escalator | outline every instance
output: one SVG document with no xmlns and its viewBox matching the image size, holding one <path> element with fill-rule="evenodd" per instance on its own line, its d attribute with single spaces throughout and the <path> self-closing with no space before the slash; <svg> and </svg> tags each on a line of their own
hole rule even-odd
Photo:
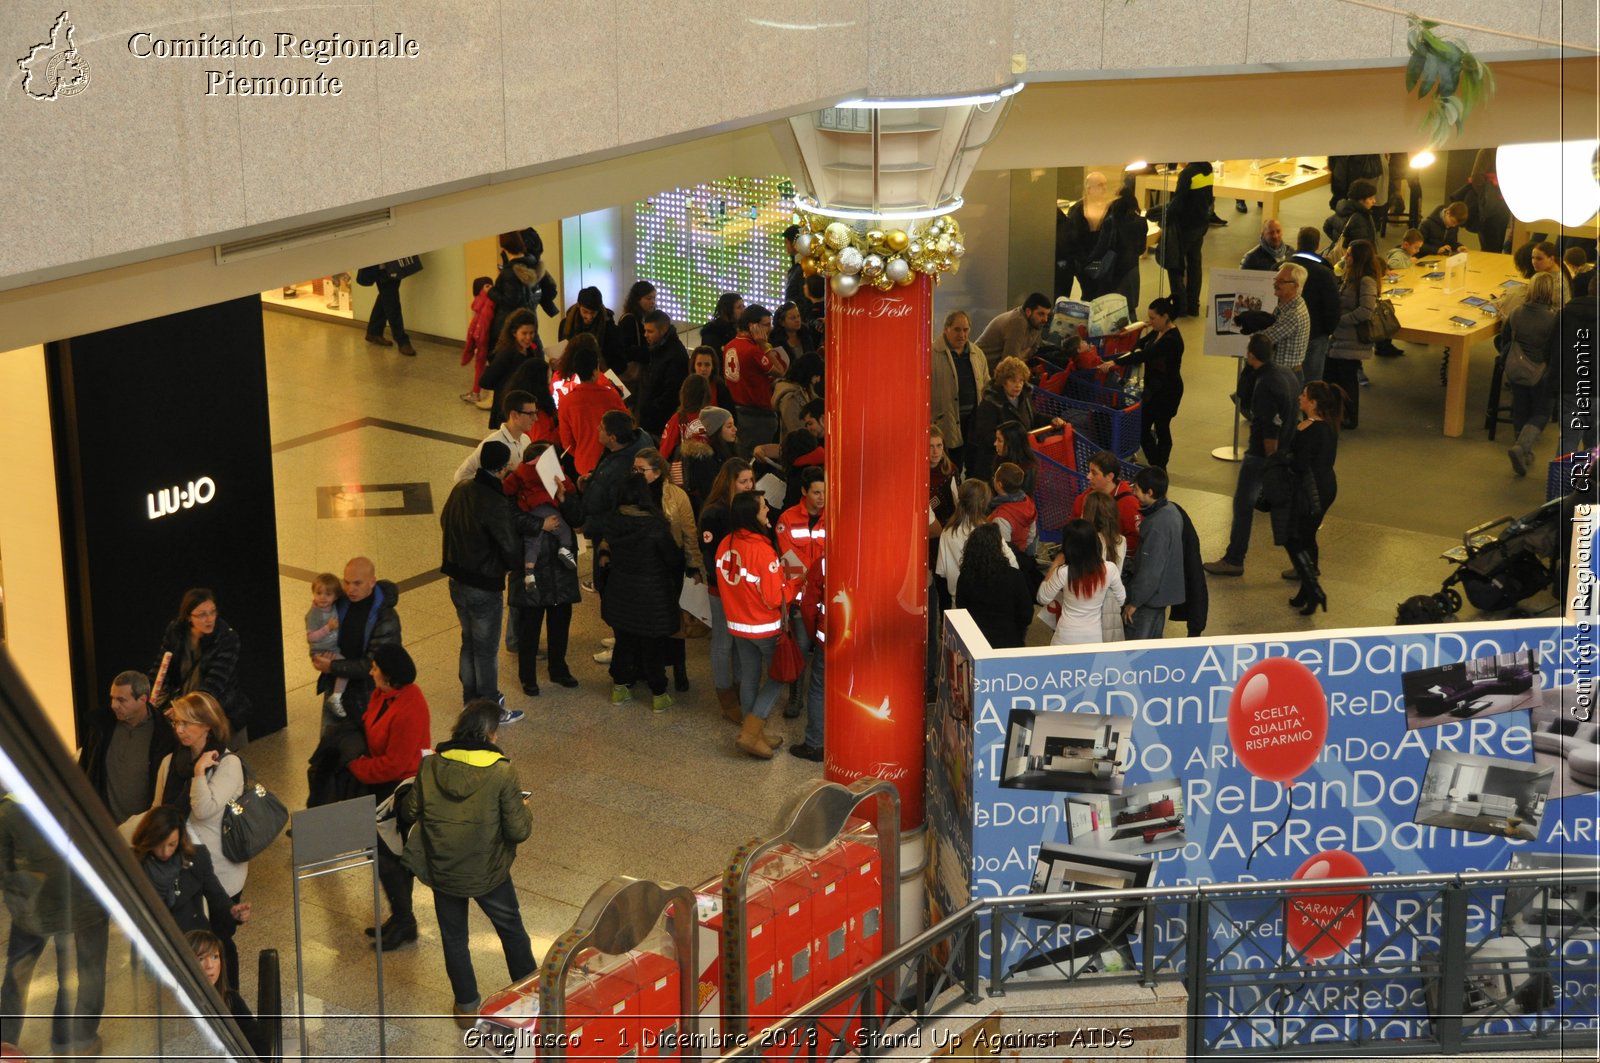
<svg viewBox="0 0 1600 1063">
<path fill-rule="evenodd" d="M 216 990 L 208 984 L 182 935 L 83 775 L 56 740 L 54 729 L 0 648 L 0 835 L 0 938 L 5 944 L 6 963 L 0 994 L 0 1056 L 30 1060 L 73 1056 L 248 1061 L 258 1058 Z M 282 1056 L 282 1006 L 277 953 L 269 950 L 260 954 L 255 992 L 265 1048 L 274 1063 Z"/>
</svg>

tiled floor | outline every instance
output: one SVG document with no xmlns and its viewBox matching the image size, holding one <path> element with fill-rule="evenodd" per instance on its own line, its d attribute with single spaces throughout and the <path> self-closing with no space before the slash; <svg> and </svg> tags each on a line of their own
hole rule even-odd
<svg viewBox="0 0 1600 1063">
<path fill-rule="evenodd" d="M 465 446 L 486 432 L 485 415 L 455 398 L 467 382 L 455 350 L 420 342 L 415 359 L 366 345 L 357 329 L 267 311 L 265 316 L 281 566 L 290 727 L 250 746 L 252 764 L 294 808 L 304 803 L 304 763 L 316 742 L 317 704 L 300 628 L 310 591 L 301 573 L 339 570 L 351 555 L 371 555 L 381 577 L 401 583 L 404 635 L 433 708 L 433 736 L 444 738 L 457 706 L 458 625 L 440 578 L 437 515 Z M 709 689 L 706 642 L 690 643 L 691 691 L 659 717 L 638 702 L 613 707 L 604 667 L 589 660 L 604 632 L 592 596 L 575 613 L 570 660 L 583 685 L 571 691 L 549 685 L 537 700 L 517 694 L 512 659 L 502 659 L 502 686 L 528 719 L 503 730 L 502 741 L 534 796 L 535 830 L 513 869 L 524 915 L 539 953 L 567 927 L 593 889 L 617 873 L 694 884 L 718 874 L 734 845 L 765 828 L 817 767 L 784 754 L 766 764 L 738 754 Z M 1331 610 L 1308 620 L 1287 609 L 1283 551 L 1271 548 L 1268 521 L 1259 519 L 1245 577 L 1211 582 L 1213 635 L 1391 624 L 1399 599 L 1435 588 L 1451 568 L 1436 558 L 1469 525 L 1531 508 L 1542 500 L 1543 476 L 1513 481 L 1500 445 L 1488 443 L 1471 415 L 1466 438 L 1441 437 L 1437 353 L 1412 348 L 1405 359 L 1369 365 L 1374 385 L 1363 394 L 1362 428 L 1340 443 L 1340 496 L 1321 536 Z M 1188 335 L 1187 392 L 1175 429 L 1174 496 L 1194 518 L 1208 558 L 1219 556 L 1227 535 L 1234 468 L 1209 456 L 1230 437 L 1233 361 L 1199 355 L 1199 335 Z M 308 881 L 303 890 L 308 1005 L 313 1014 L 366 1015 L 375 1003 L 375 969 L 362 928 L 370 923 L 370 882 L 356 873 Z M 385 958 L 391 1055 L 473 1055 L 445 1017 L 450 1002 L 428 891 L 416 888 L 422 940 Z M 247 957 L 269 944 L 281 949 L 288 996 L 295 987 L 289 846 L 280 843 L 253 864 L 246 892 L 256 916 L 238 940 Z M 426 483 L 434 513 L 356 518 L 318 517 L 319 486 Z M 370 1020 L 312 1024 L 311 1053 L 364 1055 L 376 1049 Z M 1208 262 L 1232 265 L 1255 240 L 1260 214 L 1237 215 L 1227 201 L 1218 205 L 1233 224 L 1207 240 Z M 485 919 L 473 923 L 480 988 L 487 994 L 507 978 L 497 942 Z M 1325 211 L 1319 196 L 1289 202 L 1285 227 L 1319 223 Z M 1488 360 L 1480 351 L 1471 409 L 1482 410 Z M 1145 299 L 1155 292 L 1154 266 L 1145 263 Z M 800 721 L 778 724 L 798 739 Z"/>
</svg>

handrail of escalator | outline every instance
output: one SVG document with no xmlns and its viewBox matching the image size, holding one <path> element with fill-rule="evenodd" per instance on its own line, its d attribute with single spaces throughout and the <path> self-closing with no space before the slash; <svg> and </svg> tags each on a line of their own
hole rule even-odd
<svg viewBox="0 0 1600 1063">
<path fill-rule="evenodd" d="M 282 993 L 279 958 L 277 949 L 262 949 L 258 958 L 258 988 L 257 1019 L 265 1032 L 268 1051 L 262 1063 L 281 1063 L 283 1056 L 283 1022 Z"/>
<path fill-rule="evenodd" d="M 186 999 L 190 1009 L 211 1031 L 231 1057 L 242 1060 L 255 1058 L 249 1044 L 216 990 L 206 980 L 180 929 L 117 831 L 117 826 L 69 753 L 57 739 L 54 727 L 21 677 L 7 650 L 0 644 L 0 762 L 0 770 L 36 795 L 49 794 L 48 809 L 36 798 L 61 836 L 72 851 L 63 853 L 78 874 L 80 868 L 91 871 L 94 881 L 87 884 L 101 902 L 112 901 L 108 915 L 121 926 L 120 915 L 132 926 L 122 925 L 146 963 Z"/>
</svg>

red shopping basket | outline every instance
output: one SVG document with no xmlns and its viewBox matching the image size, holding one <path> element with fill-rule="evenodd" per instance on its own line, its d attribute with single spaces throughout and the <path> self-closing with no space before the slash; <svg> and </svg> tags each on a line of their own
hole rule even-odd
<svg viewBox="0 0 1600 1063">
<path fill-rule="evenodd" d="M 1069 424 L 1066 428 L 1044 430 L 1031 437 L 1038 468 L 1034 499 L 1037 510 L 1037 523 L 1039 539 L 1059 543 L 1062 528 L 1069 518 L 1077 498 L 1087 487 L 1087 477 L 1076 468 L 1080 439 Z"/>
</svg>

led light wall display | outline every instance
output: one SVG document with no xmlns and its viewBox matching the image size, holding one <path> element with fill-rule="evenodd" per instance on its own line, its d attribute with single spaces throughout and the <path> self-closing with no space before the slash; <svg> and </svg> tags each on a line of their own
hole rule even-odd
<svg viewBox="0 0 1600 1063">
<path fill-rule="evenodd" d="M 774 311 L 781 302 L 785 276 L 790 264 L 781 234 L 791 222 L 794 190 L 787 176 L 739 177 L 663 192 L 635 205 L 635 275 L 656 284 L 657 306 L 679 322 L 698 325 L 711 317 L 719 294 L 729 291 L 740 292 L 747 303 L 761 303 Z"/>
</svg>

